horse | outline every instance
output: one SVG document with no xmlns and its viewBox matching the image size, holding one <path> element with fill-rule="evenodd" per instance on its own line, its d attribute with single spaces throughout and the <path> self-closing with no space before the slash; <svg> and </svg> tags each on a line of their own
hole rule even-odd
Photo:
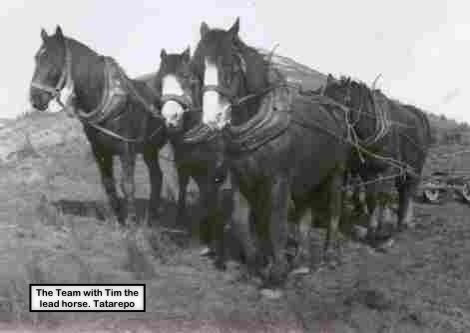
<svg viewBox="0 0 470 333">
<path fill-rule="evenodd" d="M 199 41 L 191 61 L 191 67 L 202 88 L 203 115 L 202 122 L 223 134 L 226 145 L 225 152 L 235 193 L 241 193 L 250 205 L 250 215 L 246 220 L 233 221 L 235 227 L 244 229 L 244 222 L 254 229 L 254 235 L 249 232 L 239 233 L 247 236 L 241 238 L 249 271 L 261 277 L 266 286 L 279 286 L 284 284 L 289 268 L 285 254 L 287 238 L 288 218 L 291 199 L 297 213 L 320 204 L 327 213 L 329 222 L 324 250 L 325 254 L 332 253 L 333 243 L 337 243 L 338 225 L 341 212 L 341 187 L 343 183 L 345 165 L 350 154 L 350 147 L 344 140 L 347 130 L 343 120 L 341 108 L 321 96 L 313 97 L 302 96 L 288 85 L 282 75 L 269 66 L 269 61 L 255 49 L 245 44 L 238 35 L 240 23 L 238 18 L 230 29 L 212 29 L 203 21 L 201 25 Z M 242 209 L 240 195 L 234 198 L 234 213 Z M 257 236 L 257 245 L 251 240 L 252 236 Z"/>
<path fill-rule="evenodd" d="M 202 242 L 208 245 L 208 252 L 201 254 L 214 257 L 215 268 L 225 269 L 225 261 L 223 240 L 224 228 L 222 217 L 222 196 L 220 192 L 221 184 L 225 181 L 227 174 L 226 164 L 224 160 L 224 141 L 220 135 L 201 122 L 201 96 L 198 82 L 193 76 L 190 70 L 190 51 L 189 46 L 182 54 L 167 54 L 163 48 L 160 55 L 160 67 L 155 77 L 154 84 L 155 89 L 161 97 L 161 111 L 166 123 L 169 141 L 173 147 L 175 164 L 178 176 L 179 190 L 177 210 L 177 222 L 186 220 L 186 189 L 191 177 L 198 186 L 200 193 L 200 198 L 206 217 L 201 224 L 200 235 Z"/>
<path fill-rule="evenodd" d="M 142 154 L 150 175 L 151 189 L 147 218 L 148 224 L 158 213 L 162 181 L 162 173 L 158 160 L 158 153 L 167 140 L 165 125 L 156 106 L 158 102 L 158 96 L 145 82 L 129 79 L 112 57 L 101 56 L 84 44 L 63 34 L 61 27 L 57 26 L 55 34 L 49 36 L 45 30 L 41 30 L 42 45 L 34 57 L 36 65 L 30 88 L 30 102 L 36 110 L 46 111 L 51 100 L 55 99 L 64 106 L 71 116 L 75 116 L 80 120 L 98 166 L 102 183 L 114 214 L 121 225 L 136 225 L 138 219 L 136 210 L 134 173 L 137 154 Z M 121 183 L 125 201 L 125 211 L 119 202 L 113 172 L 113 159 L 115 155 L 119 156 L 123 172 Z M 69 92 L 68 100 L 64 101 L 61 92 Z"/>
<path fill-rule="evenodd" d="M 353 152 L 349 166 L 353 173 L 359 174 L 366 183 L 366 198 L 368 207 L 370 211 L 367 237 L 372 244 L 377 242 L 377 231 L 381 228 L 379 216 L 381 210 L 386 203 L 390 201 L 390 192 L 393 184 L 398 191 L 398 230 L 404 230 L 413 225 L 413 196 L 419 183 L 423 168 L 431 142 L 431 133 L 429 121 L 424 112 L 411 105 L 405 105 L 390 99 L 378 90 L 371 89 L 364 84 L 347 77 L 342 77 L 337 81 L 332 75 L 328 75 L 326 84 L 322 90 L 322 94 L 329 97 L 347 107 L 351 135 L 356 138 L 357 148 Z"/>
</svg>

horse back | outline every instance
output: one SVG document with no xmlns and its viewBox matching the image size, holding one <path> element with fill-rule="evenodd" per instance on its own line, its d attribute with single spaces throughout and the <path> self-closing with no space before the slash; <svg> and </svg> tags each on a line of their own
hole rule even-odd
<svg viewBox="0 0 470 333">
<path fill-rule="evenodd" d="M 415 107 L 410 105 L 406 105 L 388 99 L 385 103 L 389 105 L 389 111 L 391 122 L 391 134 L 394 138 L 399 150 L 398 158 L 403 162 L 411 166 L 417 171 L 421 172 L 423 166 L 428 152 L 431 141 L 431 136 L 430 125 L 427 117 L 422 111 Z"/>
</svg>

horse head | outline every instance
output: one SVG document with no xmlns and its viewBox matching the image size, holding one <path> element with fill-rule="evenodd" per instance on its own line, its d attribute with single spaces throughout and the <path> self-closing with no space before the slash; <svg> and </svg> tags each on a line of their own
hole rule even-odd
<svg viewBox="0 0 470 333">
<path fill-rule="evenodd" d="M 261 56 L 252 49 L 243 44 L 238 35 L 240 23 L 238 18 L 229 30 L 210 29 L 204 21 L 200 29 L 201 39 L 196 48 L 192 61 L 192 69 L 202 86 L 203 122 L 212 128 L 221 129 L 232 122 L 232 107 L 237 104 L 238 99 L 250 93 L 255 93 L 266 86 L 266 70 L 265 63 Z"/>
<path fill-rule="evenodd" d="M 43 111 L 47 109 L 51 100 L 57 98 L 59 103 L 63 105 L 64 103 L 60 101 L 61 91 L 71 87 L 70 68 L 70 56 L 67 47 L 67 42 L 66 38 L 63 34 L 60 26 L 57 26 L 55 34 L 50 37 L 44 29 L 41 30 L 41 37 L 43 42 L 35 57 L 35 68 L 30 87 L 30 102 L 34 108 Z"/>
<path fill-rule="evenodd" d="M 189 46 L 182 54 L 167 54 L 163 48 L 160 55 L 161 59 L 160 67 L 155 80 L 155 87 L 158 93 L 161 97 L 161 112 L 165 120 L 167 126 L 170 131 L 180 131 L 183 127 L 184 114 L 188 111 L 193 110 L 200 105 L 200 91 L 198 83 L 190 70 L 190 51 Z"/>
</svg>

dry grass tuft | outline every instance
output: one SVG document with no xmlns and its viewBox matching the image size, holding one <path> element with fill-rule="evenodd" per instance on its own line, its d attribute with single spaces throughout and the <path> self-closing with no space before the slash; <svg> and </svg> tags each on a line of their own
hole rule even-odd
<svg viewBox="0 0 470 333">
<path fill-rule="evenodd" d="M 145 238 L 141 237 L 141 232 L 134 230 L 128 230 L 124 236 L 124 242 L 126 250 L 127 257 L 125 262 L 122 268 L 132 273 L 133 277 L 137 280 L 149 280 L 155 277 L 155 270 L 153 265 L 152 265 L 148 249 L 148 246 Z"/>
<path fill-rule="evenodd" d="M 36 208 L 36 212 L 38 220 L 43 224 L 48 226 L 52 226 L 58 229 L 63 228 L 66 224 L 67 220 L 59 209 L 54 206 L 42 192 L 40 195 L 39 202 Z"/>
</svg>

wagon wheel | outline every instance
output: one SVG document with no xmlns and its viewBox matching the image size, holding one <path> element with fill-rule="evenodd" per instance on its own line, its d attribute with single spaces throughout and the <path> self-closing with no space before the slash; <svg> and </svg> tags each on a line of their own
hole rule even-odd
<svg viewBox="0 0 470 333">
<path fill-rule="evenodd" d="M 440 185 L 441 183 L 442 182 L 434 181 L 430 181 L 424 186 L 426 187 L 423 192 L 423 196 L 425 201 L 430 203 L 433 204 L 442 204 L 450 200 L 450 194 L 448 190 L 436 188 L 429 188 L 433 186 Z"/>
<path fill-rule="evenodd" d="M 470 203 L 470 182 L 466 182 L 463 186 L 460 192 L 461 195 L 463 199 L 466 203 Z"/>
<path fill-rule="evenodd" d="M 439 189 L 428 189 L 430 188 L 423 190 L 423 196 L 426 201 L 430 203 L 438 203 L 440 194 L 441 194 Z"/>
</svg>

